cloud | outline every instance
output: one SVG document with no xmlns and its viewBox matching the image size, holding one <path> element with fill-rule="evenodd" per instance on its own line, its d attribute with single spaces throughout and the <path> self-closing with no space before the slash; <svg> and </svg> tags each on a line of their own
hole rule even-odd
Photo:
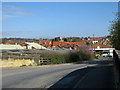
<svg viewBox="0 0 120 90">
<path fill-rule="evenodd" d="M 2 8 L 2 13 L 1 11 L 2 15 L 1 13 L 0 16 L 2 16 L 2 20 L 0 20 L 1 21 L 7 23 L 5 22 L 9 23 L 7 22 L 13 22 L 14 21 L 13 18 L 17 18 L 21 17 L 25 16 L 23 17 L 30 16 L 35 16 L 31 13 L 27 12 L 27 9 L 26 8 L 22 8 L 20 7 L 7 5 L 3 5 Z"/>
<path fill-rule="evenodd" d="M 13 10 L 11 11 L 16 10 L 24 10 L 25 8 L 18 7 L 14 6 L 5 6 L 2 8 L 9 10 Z"/>
<path fill-rule="evenodd" d="M 4 5 L 2 10 L 3 16 L 3 17 L 7 18 L 14 17 L 18 16 L 17 17 L 23 16 L 27 16 L 31 14 L 27 13 L 25 8 L 18 7 L 14 6 L 8 6 Z"/>
<path fill-rule="evenodd" d="M 29 15 L 27 13 L 20 11 L 16 11 L 18 12 L 11 12 L 11 14 L 17 15 L 21 15 L 25 16 Z"/>
<path fill-rule="evenodd" d="M 2 30 L 2 32 L 0 32 L 0 35 L 2 35 L 2 37 L 33 37 L 34 35 L 34 31 L 30 31 L 29 29 L 29 31 L 21 30 Z"/>
<path fill-rule="evenodd" d="M 19 16 L 11 15 L 3 15 L 3 17 L 8 18 L 14 17 L 18 17 Z"/>
</svg>

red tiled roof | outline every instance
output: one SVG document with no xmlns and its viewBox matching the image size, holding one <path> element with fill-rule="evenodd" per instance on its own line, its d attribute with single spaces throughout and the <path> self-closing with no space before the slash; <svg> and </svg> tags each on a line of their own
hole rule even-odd
<svg viewBox="0 0 120 90">
<path fill-rule="evenodd" d="M 91 40 L 95 41 L 99 41 L 101 39 L 97 38 L 99 39 L 96 38 Z"/>
<path fill-rule="evenodd" d="M 22 46 L 27 46 L 29 44 L 23 43 L 19 44 Z"/>
<path fill-rule="evenodd" d="M 75 42 L 75 44 L 80 45 L 86 44 L 83 42 Z"/>
<path fill-rule="evenodd" d="M 44 41 L 42 41 L 41 44 L 42 45 L 46 42 Z"/>
<path fill-rule="evenodd" d="M 53 46 L 60 45 L 60 42 L 53 42 Z"/>
<path fill-rule="evenodd" d="M 91 48 L 97 48 L 99 46 L 101 48 L 113 48 L 109 46 L 108 46 L 98 43 L 97 44 L 93 44 L 92 43 Z"/>
<path fill-rule="evenodd" d="M 40 44 L 40 42 L 38 41 L 34 43 Z"/>
<path fill-rule="evenodd" d="M 84 45 L 86 43 L 82 42 L 53 42 L 53 46 L 61 45 L 65 46 L 77 44 L 78 45 Z"/>
<path fill-rule="evenodd" d="M 51 46 L 46 47 L 49 48 L 51 48 Z"/>
<path fill-rule="evenodd" d="M 8 40 L 6 44 L 15 44 L 12 40 L 9 40 L 9 42 Z"/>
<path fill-rule="evenodd" d="M 70 46 L 71 45 L 75 44 L 75 42 L 69 42 Z"/>
<path fill-rule="evenodd" d="M 48 45 L 52 44 L 51 43 L 51 41 L 47 40 L 46 43 Z"/>
<path fill-rule="evenodd" d="M 43 44 L 50 45 L 51 43 L 51 41 L 47 40 L 48 41 L 42 41 L 41 44 L 42 46 Z"/>
</svg>

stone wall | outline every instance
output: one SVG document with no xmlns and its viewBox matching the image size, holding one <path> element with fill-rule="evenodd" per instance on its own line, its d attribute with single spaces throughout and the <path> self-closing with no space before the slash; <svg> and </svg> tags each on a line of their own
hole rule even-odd
<svg viewBox="0 0 120 90">
<path fill-rule="evenodd" d="M 114 50 L 113 54 L 114 58 L 114 71 L 115 79 L 115 83 L 117 90 L 120 90 L 120 50 Z"/>
<path fill-rule="evenodd" d="M 34 62 L 34 60 L 28 60 L 30 59 L 25 60 L 21 60 L 17 59 L 16 60 L 10 59 L 6 60 L 0 60 L 0 64 L 1 62 L 0 67 L 4 68 L 9 67 L 16 67 L 27 66 L 31 66 L 35 65 Z"/>
</svg>

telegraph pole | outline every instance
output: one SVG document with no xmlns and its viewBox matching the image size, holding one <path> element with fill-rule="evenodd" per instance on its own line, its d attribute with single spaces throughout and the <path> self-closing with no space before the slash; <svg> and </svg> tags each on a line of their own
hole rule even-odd
<svg viewBox="0 0 120 90">
<path fill-rule="evenodd" d="M 95 46 L 93 47 L 94 53 L 95 55 Z M 93 35 L 93 42 L 94 40 L 94 33 Z M 93 45 L 95 45 L 94 42 Z"/>
</svg>

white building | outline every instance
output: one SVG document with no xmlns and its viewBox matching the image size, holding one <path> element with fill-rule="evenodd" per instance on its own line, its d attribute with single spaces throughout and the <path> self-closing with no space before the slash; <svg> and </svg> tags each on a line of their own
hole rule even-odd
<svg viewBox="0 0 120 90">
<path fill-rule="evenodd" d="M 46 49 L 48 48 L 44 47 L 43 46 L 33 42 L 25 42 L 27 45 L 28 43 L 27 48 L 28 49 L 32 49 L 32 47 L 36 49 Z"/>
<path fill-rule="evenodd" d="M 92 50 L 97 51 L 103 51 L 103 52 L 107 51 L 109 54 L 110 55 L 113 57 L 113 50 L 115 50 L 115 48 L 102 48 L 98 47 L 98 48 Z"/>
</svg>

